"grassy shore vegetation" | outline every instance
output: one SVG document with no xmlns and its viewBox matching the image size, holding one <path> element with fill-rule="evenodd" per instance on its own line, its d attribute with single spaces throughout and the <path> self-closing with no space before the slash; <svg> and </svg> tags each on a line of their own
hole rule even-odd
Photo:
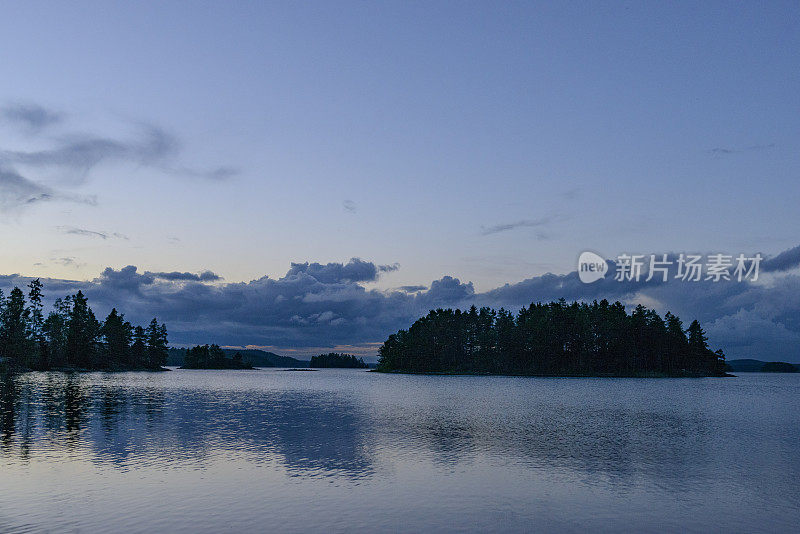
<svg viewBox="0 0 800 534">
<path fill-rule="evenodd" d="M 568 303 L 562 299 L 548 304 L 536 303 L 522 309 L 516 316 L 508 311 L 472 307 L 467 311 L 444 309 L 432 310 L 408 329 L 389 336 L 380 349 L 377 370 L 387 372 L 564 376 L 725 376 L 725 356 L 721 350 L 711 351 L 705 333 L 696 319 L 686 330 L 678 317 L 668 312 L 662 317 L 654 311 L 639 305 L 629 314 L 620 302 Z"/>
<path fill-rule="evenodd" d="M 29 283 L 27 299 L 21 288 L 14 287 L 6 298 L 0 290 L 0 358 L 7 370 L 159 370 L 166 360 L 168 343 L 166 326 L 153 319 L 147 327 L 134 326 L 113 308 L 105 321 L 98 321 L 82 292 L 56 299 L 52 311 L 45 317 L 43 310 L 43 286 L 37 278 Z"/>
<path fill-rule="evenodd" d="M 312 357 L 309 363 L 309 367 L 314 368 L 368 368 L 368 366 L 362 359 L 352 355 L 336 353 L 328 353 L 326 354 L 322 354 Z"/>
</svg>

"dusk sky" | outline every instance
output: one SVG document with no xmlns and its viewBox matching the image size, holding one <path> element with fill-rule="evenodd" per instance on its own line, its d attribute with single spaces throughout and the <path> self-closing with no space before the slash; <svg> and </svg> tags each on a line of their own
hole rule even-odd
<svg viewBox="0 0 800 534">
<path fill-rule="evenodd" d="M 606 298 L 648 305 L 702 320 L 712 342 L 731 356 L 800 362 L 800 90 L 800 3 L 632 2 L 628 4 L 415 2 L 341 3 L 47 3 L 4 3 L 0 20 L 0 272 L 4 289 L 40 276 L 50 298 L 83 288 L 100 316 L 114 304 L 136 321 L 157 315 L 169 324 L 172 344 L 206 343 L 264 347 L 286 355 L 306 355 L 331 346 L 371 357 L 384 338 L 435 306 L 493 305 L 515 310 L 533 300 Z M 644 285 L 636 287 L 608 280 L 584 286 L 575 275 L 578 255 L 586 249 L 612 260 L 621 253 L 759 253 L 774 259 L 757 282 Z"/>
</svg>

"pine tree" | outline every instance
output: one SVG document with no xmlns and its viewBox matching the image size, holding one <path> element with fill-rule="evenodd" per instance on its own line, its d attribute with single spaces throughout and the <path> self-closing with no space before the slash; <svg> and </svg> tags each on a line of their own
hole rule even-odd
<svg viewBox="0 0 800 534">
<path fill-rule="evenodd" d="M 124 316 L 119 314 L 114 307 L 104 322 L 101 332 L 105 341 L 105 353 L 108 363 L 112 364 L 121 365 L 129 363 L 130 359 L 129 355 L 131 342 L 131 324 L 124 321 Z"/>
<path fill-rule="evenodd" d="M 147 367 L 152 368 L 158 368 L 166 364 L 168 354 L 166 326 L 162 324 L 159 326 L 157 319 L 153 318 L 148 326 L 146 330 L 147 358 Z"/>
<path fill-rule="evenodd" d="M 94 366 L 96 358 L 98 339 L 100 335 L 100 325 L 81 291 L 72 297 L 72 306 L 67 323 L 66 356 L 66 363 L 71 366 L 89 368 Z"/>
<path fill-rule="evenodd" d="M 30 336 L 34 343 L 34 353 L 32 357 L 34 361 L 34 367 L 41 369 L 47 368 L 47 350 L 44 333 L 44 323 L 42 285 L 38 278 L 29 283 L 29 308 L 30 326 L 29 324 Z"/>
<path fill-rule="evenodd" d="M 143 368 L 148 367 L 147 356 L 147 336 L 144 329 L 140 326 L 136 326 L 133 331 L 133 342 L 130 351 L 130 359 L 132 367 L 138 367 Z"/>
<path fill-rule="evenodd" d="M 691 348 L 699 350 L 704 350 L 708 349 L 707 338 L 704 331 L 698 321 L 694 319 L 687 330 L 688 336 L 688 343 Z"/>
<path fill-rule="evenodd" d="M 29 335 L 30 310 L 26 306 L 24 293 L 18 287 L 14 287 L 4 305 L 0 317 L 0 349 L 12 366 L 27 366 L 31 364 L 31 351 L 32 345 Z"/>
<path fill-rule="evenodd" d="M 61 367 L 66 365 L 66 351 L 67 325 L 71 311 L 72 297 L 68 296 L 64 298 L 57 298 L 54 303 L 53 309 L 45 320 L 43 326 L 43 332 L 47 346 L 47 355 L 46 368 Z"/>
</svg>

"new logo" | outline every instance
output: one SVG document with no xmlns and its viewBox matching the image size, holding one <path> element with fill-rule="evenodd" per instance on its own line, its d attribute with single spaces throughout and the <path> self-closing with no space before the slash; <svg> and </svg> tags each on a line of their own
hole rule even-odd
<svg viewBox="0 0 800 534">
<path fill-rule="evenodd" d="M 608 265 L 604 258 L 595 253 L 586 251 L 580 254 L 578 261 L 578 274 L 581 281 L 588 284 L 603 278 L 606 274 L 608 270 Z"/>
</svg>

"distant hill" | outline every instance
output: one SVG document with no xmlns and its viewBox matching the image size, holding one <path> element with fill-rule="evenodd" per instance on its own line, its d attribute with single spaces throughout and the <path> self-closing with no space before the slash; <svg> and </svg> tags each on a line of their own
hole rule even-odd
<svg viewBox="0 0 800 534">
<path fill-rule="evenodd" d="M 762 372 L 785 373 L 797 373 L 800 369 L 797 365 L 792 364 L 785 362 L 769 362 L 765 363 L 761 370 Z"/>
<path fill-rule="evenodd" d="M 737 372 L 795 372 L 800 371 L 800 365 L 781 362 L 768 362 L 752 359 L 735 359 L 726 362 L 730 371 Z M 792 367 L 796 371 L 790 371 Z"/>
<path fill-rule="evenodd" d="M 270 352 L 254 349 L 223 349 L 227 357 L 231 358 L 236 352 L 240 352 L 245 362 L 249 361 L 255 367 L 308 367 L 308 361 L 285 356 L 281 356 Z M 170 348 L 166 365 L 169 366 L 182 366 L 184 362 L 185 348 Z"/>
</svg>

